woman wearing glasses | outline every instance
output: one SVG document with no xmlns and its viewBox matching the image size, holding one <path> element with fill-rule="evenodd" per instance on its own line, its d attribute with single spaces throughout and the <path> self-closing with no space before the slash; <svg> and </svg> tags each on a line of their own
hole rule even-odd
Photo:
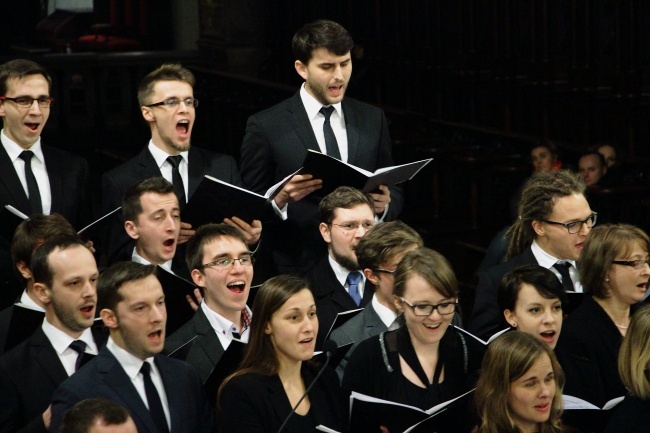
<svg viewBox="0 0 650 433">
<path fill-rule="evenodd" d="M 468 377 L 473 377 L 480 364 L 475 343 L 461 335 L 450 325 L 457 307 L 458 295 L 458 284 L 450 265 L 442 255 L 428 248 L 422 248 L 406 254 L 396 269 L 393 293 L 395 305 L 404 323 L 400 329 L 386 332 L 361 342 L 350 358 L 344 373 L 343 387 L 346 392 L 355 391 L 362 394 L 426 409 L 460 395 L 471 388 Z"/>
<path fill-rule="evenodd" d="M 565 393 L 588 401 L 600 407 L 613 398 L 626 394 L 626 390 L 618 375 L 617 358 L 623 337 L 627 331 L 633 306 L 644 299 L 650 272 L 648 264 L 650 240 L 644 231 L 634 226 L 622 224 L 607 224 L 592 229 L 584 244 L 578 264 L 581 283 L 590 297 L 586 297 L 577 309 L 565 320 L 558 346 L 562 355 L 561 363 L 566 373 Z"/>
</svg>

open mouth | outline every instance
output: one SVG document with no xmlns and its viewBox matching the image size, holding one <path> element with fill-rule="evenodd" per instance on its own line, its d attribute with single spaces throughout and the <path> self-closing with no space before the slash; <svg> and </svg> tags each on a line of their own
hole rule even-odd
<svg viewBox="0 0 650 433">
<path fill-rule="evenodd" d="M 92 317 L 94 314 L 94 304 L 90 304 L 92 305 L 87 305 L 80 308 L 80 310 L 84 315 L 88 317 Z"/>
<path fill-rule="evenodd" d="M 641 290 L 645 291 L 647 288 L 647 282 L 643 282 L 645 283 L 641 283 L 637 285 Z"/>
<path fill-rule="evenodd" d="M 547 412 L 550 408 L 550 403 L 543 403 L 545 404 L 536 405 L 535 408 L 538 412 L 542 412 L 543 413 Z"/>
<path fill-rule="evenodd" d="M 164 241 L 163 244 L 168 249 L 173 247 L 175 243 L 175 239 L 171 238 Z"/>
<path fill-rule="evenodd" d="M 151 341 L 156 342 L 160 342 L 162 339 L 163 334 L 162 330 L 158 330 L 148 334 L 148 337 Z"/>
<path fill-rule="evenodd" d="M 40 125 L 39 123 L 25 123 L 25 125 L 30 131 L 35 132 L 37 131 Z"/>
<path fill-rule="evenodd" d="M 313 339 L 314 341 L 313 337 L 309 337 L 311 338 L 307 338 L 300 341 L 300 344 L 308 344 L 312 343 Z"/>
<path fill-rule="evenodd" d="M 428 329 L 438 329 L 441 325 L 441 323 L 437 323 L 439 324 L 424 324 L 424 326 Z"/>
<path fill-rule="evenodd" d="M 545 331 L 540 333 L 541 336 L 543 340 L 547 342 L 551 342 L 555 339 L 556 333 L 556 331 L 552 330 L 548 330 L 550 331 Z"/>
<path fill-rule="evenodd" d="M 177 123 L 176 128 L 177 132 L 181 135 L 185 135 L 188 133 L 189 129 L 189 121 L 187 120 L 182 120 Z"/>
<path fill-rule="evenodd" d="M 229 290 L 234 293 L 238 294 L 242 294 L 245 290 L 246 284 L 244 281 L 233 281 L 235 282 L 228 283 L 227 286 L 228 290 Z"/>
</svg>

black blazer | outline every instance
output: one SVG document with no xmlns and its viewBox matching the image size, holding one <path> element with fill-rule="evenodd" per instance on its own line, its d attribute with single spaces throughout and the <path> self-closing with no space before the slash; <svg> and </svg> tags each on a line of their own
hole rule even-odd
<svg viewBox="0 0 650 433">
<path fill-rule="evenodd" d="M 359 308 L 345 289 L 338 281 L 332 269 L 326 256 L 320 260 L 316 266 L 307 274 L 309 285 L 316 302 L 317 314 L 319 321 L 319 330 L 318 332 L 316 350 L 320 350 L 327 332 L 333 323 L 337 314 L 346 311 Z M 374 286 L 366 279 L 363 297 L 361 303 L 361 307 L 365 307 L 372 299 L 374 292 Z"/>
<path fill-rule="evenodd" d="M 218 419 L 219 431 L 223 433 L 276 433 L 292 409 L 278 375 L 266 376 L 250 373 L 233 378 L 223 387 L 220 398 L 220 415 Z M 310 412 L 317 425 L 321 424 L 339 431 L 345 431 L 347 423 L 347 406 L 341 391 L 338 378 L 333 370 L 328 367 L 309 393 L 309 397 L 311 405 Z M 318 371 L 318 366 L 303 363 L 301 372 L 306 388 L 310 385 Z M 304 433 L 290 420 L 283 430 L 284 433 Z"/>
<path fill-rule="evenodd" d="M 68 377 L 66 372 L 50 342 L 40 326 L 31 337 L 0 357 L 0 432 L 46 432 L 41 415 L 49 406 L 53 394 L 59 385 L 65 381 Z M 106 337 L 100 331 L 93 327 L 93 336 L 99 348 L 105 343 Z"/>
<path fill-rule="evenodd" d="M 58 431 L 65 411 L 81 400 L 89 398 L 105 398 L 121 405 L 130 412 L 139 433 L 157 433 L 155 425 L 145 405 L 130 379 L 112 353 L 105 347 L 99 351 L 99 355 L 67 380 L 57 389 L 52 398 L 52 417 L 51 432 Z M 163 356 L 157 355 L 154 362 L 160 371 L 168 400 L 171 420 L 171 433 L 207 433 L 212 431 L 213 423 L 212 412 L 204 395 L 200 380 L 194 368 L 185 362 Z"/>
<path fill-rule="evenodd" d="M 31 336 L 42 324 L 45 314 L 44 312 L 29 310 L 15 304 L 0 311 L 0 356 Z M 29 319 L 24 321 L 20 314 L 16 316 L 22 318 L 12 324 L 12 320 L 14 316 L 14 312 L 19 313 L 29 313 Z"/>
<path fill-rule="evenodd" d="M 241 150 L 241 169 L 244 183 L 248 189 L 261 193 L 301 167 L 308 150 L 321 151 L 299 94 L 297 91 L 292 97 L 249 118 Z M 288 206 L 288 221 L 281 221 L 277 218 L 275 224 L 264 229 L 271 238 L 273 256 L 281 272 L 303 273 L 326 253 L 318 229 L 318 204 L 320 200 L 316 193 Z M 387 119 L 381 109 L 347 97 L 342 102 L 348 140 L 348 163 L 371 171 L 394 164 L 391 154 L 392 148 Z M 401 211 L 404 198 L 400 188 L 391 186 L 391 201 L 385 221 L 395 219 Z"/>
<path fill-rule="evenodd" d="M 479 274 L 479 282 L 475 294 L 475 301 L 472 313 L 467 328 L 469 332 L 486 340 L 495 333 L 506 327 L 503 324 L 504 319 L 498 307 L 497 298 L 499 284 L 504 275 L 519 266 L 538 264 L 537 260 L 532 252 L 531 247 L 527 247 L 523 252 L 504 263 L 493 267 Z"/>
<path fill-rule="evenodd" d="M 102 176 L 103 212 L 107 213 L 122 205 L 123 195 L 130 186 L 152 177 L 160 177 L 162 174 L 148 148 L 144 147 L 138 155 L 106 173 Z M 192 146 L 189 151 L 188 158 L 188 176 L 189 180 L 188 191 L 188 197 L 192 196 L 205 175 L 209 175 L 238 186 L 242 186 L 241 177 L 236 163 L 233 157 Z M 113 217 L 108 229 L 105 244 L 106 252 L 110 263 L 121 260 L 130 260 L 134 244 L 124 229 L 124 220 L 121 212 L 116 212 Z"/>
</svg>

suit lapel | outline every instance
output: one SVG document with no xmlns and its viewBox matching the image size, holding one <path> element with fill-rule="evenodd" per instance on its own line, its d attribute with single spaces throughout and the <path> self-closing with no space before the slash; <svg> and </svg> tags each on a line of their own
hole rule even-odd
<svg viewBox="0 0 650 433">
<path fill-rule="evenodd" d="M 194 319 L 198 337 L 196 342 L 193 346 L 188 356 L 197 359 L 197 366 L 200 371 L 201 377 L 205 381 L 211 372 L 218 363 L 224 353 L 224 350 L 218 337 L 201 308 L 199 308 Z"/>
<path fill-rule="evenodd" d="M 170 423 L 171 425 L 170 432 L 181 431 L 182 414 L 181 410 L 185 405 L 184 400 L 185 396 L 176 391 L 172 378 L 176 377 L 177 372 L 173 370 L 170 364 L 164 360 L 162 355 L 157 355 L 154 359 L 155 364 L 159 370 L 165 389 L 167 397 L 170 416 Z"/>
<path fill-rule="evenodd" d="M 321 151 L 317 141 L 310 121 L 299 94 L 299 92 L 296 92 L 289 105 L 290 116 L 293 128 L 300 139 L 305 148 L 320 152 Z"/>
<path fill-rule="evenodd" d="M 57 387 L 68 378 L 68 376 L 55 350 L 50 342 L 43 332 L 40 326 L 35 332 L 31 338 L 30 345 L 34 355 L 34 359 L 38 362 L 41 367 L 55 385 Z"/>
<path fill-rule="evenodd" d="M 199 150 L 192 148 L 190 148 L 188 155 L 188 180 L 189 184 L 188 187 L 188 199 L 192 197 L 198 186 L 204 177 L 206 170 L 206 161 L 202 158 Z"/>
<path fill-rule="evenodd" d="M 348 142 L 348 163 L 353 164 L 356 159 L 357 153 L 360 147 L 359 142 L 361 136 L 359 132 L 359 123 L 358 114 L 352 108 L 345 98 L 342 102 L 342 107 L 344 115 Z"/>
<path fill-rule="evenodd" d="M 0 203 L 0 207 L 9 204 L 14 206 L 24 213 L 29 214 L 30 204 L 27 196 L 19 179 L 13 164 L 4 148 L 0 146 L 0 174 L 1 172 L 0 181 L 4 186 L 8 195 L 12 198 L 12 202 L 4 203 Z"/>
<path fill-rule="evenodd" d="M 103 375 L 105 384 L 114 391 L 122 400 L 133 417 L 139 419 L 142 424 L 146 426 L 149 432 L 156 432 L 157 430 L 148 410 L 129 377 L 116 359 L 105 346 L 99 353 L 96 360 L 98 372 Z"/>
<path fill-rule="evenodd" d="M 161 171 L 152 155 L 147 146 L 138 154 L 138 163 L 141 168 L 141 172 L 137 174 L 137 179 L 146 179 L 152 177 L 161 177 L 162 175 Z"/>
<path fill-rule="evenodd" d="M 51 213 L 56 212 L 61 212 L 63 208 L 64 197 L 66 193 L 63 189 L 63 183 L 62 174 L 64 173 L 65 167 L 61 165 L 61 161 L 57 160 L 50 151 L 49 147 L 42 145 L 42 149 L 45 161 L 45 164 L 50 186 L 51 198 Z"/>
<path fill-rule="evenodd" d="M 266 384 L 265 388 L 268 393 L 269 401 L 271 401 L 274 411 L 279 419 L 283 422 L 290 412 L 292 408 L 278 375 L 277 374 L 269 377 L 264 377 Z M 291 422 L 283 429 L 287 433 L 291 433 Z"/>
<path fill-rule="evenodd" d="M 364 338 L 362 339 L 366 339 L 378 334 L 376 330 L 377 327 L 381 327 L 385 328 L 384 324 L 373 307 L 370 305 L 368 305 L 361 314 L 366 314 L 365 321 L 365 325 L 363 330 L 362 330 Z"/>
</svg>

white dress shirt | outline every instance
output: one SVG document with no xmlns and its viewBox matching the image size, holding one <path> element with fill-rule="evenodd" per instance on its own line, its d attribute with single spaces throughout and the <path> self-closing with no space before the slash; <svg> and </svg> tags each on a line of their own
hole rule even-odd
<svg viewBox="0 0 650 433">
<path fill-rule="evenodd" d="M 138 254 L 136 248 L 134 247 L 131 258 L 133 263 L 134 262 L 139 263 L 145 265 L 152 265 L 152 263 L 151 263 L 144 258 Z M 168 261 L 158 265 L 167 271 L 173 274 L 175 273 L 172 270 L 172 260 Z"/>
<path fill-rule="evenodd" d="M 569 272 L 576 292 L 583 292 L 583 288 L 579 280 L 579 274 L 577 270 L 575 261 L 559 259 L 551 255 L 545 251 L 538 245 L 536 241 L 532 242 L 531 249 L 539 265 L 550 270 L 561 280 L 561 275 L 558 270 L 552 266 L 559 261 L 567 262 L 572 265 L 569 269 Z"/>
<path fill-rule="evenodd" d="M 397 313 L 379 302 L 376 292 L 373 296 L 371 303 L 372 306 L 384 325 L 390 330 L 392 326 L 395 327 L 394 325 L 397 318 Z"/>
<path fill-rule="evenodd" d="M 66 333 L 50 324 L 47 319 L 43 320 L 42 329 L 44 333 L 52 345 L 66 372 L 70 377 L 75 371 L 75 365 L 79 354 L 68 346 L 75 340 L 80 340 L 86 343 L 85 353 L 93 355 L 97 355 L 98 349 L 91 332 L 90 328 L 85 329 L 79 338 L 73 338 Z"/>
<path fill-rule="evenodd" d="M 171 156 L 156 146 L 150 140 L 148 147 L 148 149 L 152 155 L 164 178 L 171 183 L 173 183 L 172 176 L 172 167 L 171 163 L 167 161 L 167 157 Z M 188 193 L 189 172 L 188 165 L 189 162 L 188 151 L 184 151 L 179 154 L 183 158 L 179 166 L 179 172 L 183 181 L 183 184 L 185 192 L 186 201 L 187 201 Z"/>
<path fill-rule="evenodd" d="M 208 307 L 204 301 L 200 305 L 207 319 L 217 335 L 224 351 L 228 348 L 231 342 L 235 339 L 232 334 L 234 332 L 240 333 L 241 338 L 237 341 L 244 343 L 248 343 L 250 334 L 250 326 L 246 328 L 243 332 L 240 332 L 239 326 L 230 321 L 218 313 Z M 252 319 L 252 312 L 247 305 L 245 308 Z"/>
</svg>

